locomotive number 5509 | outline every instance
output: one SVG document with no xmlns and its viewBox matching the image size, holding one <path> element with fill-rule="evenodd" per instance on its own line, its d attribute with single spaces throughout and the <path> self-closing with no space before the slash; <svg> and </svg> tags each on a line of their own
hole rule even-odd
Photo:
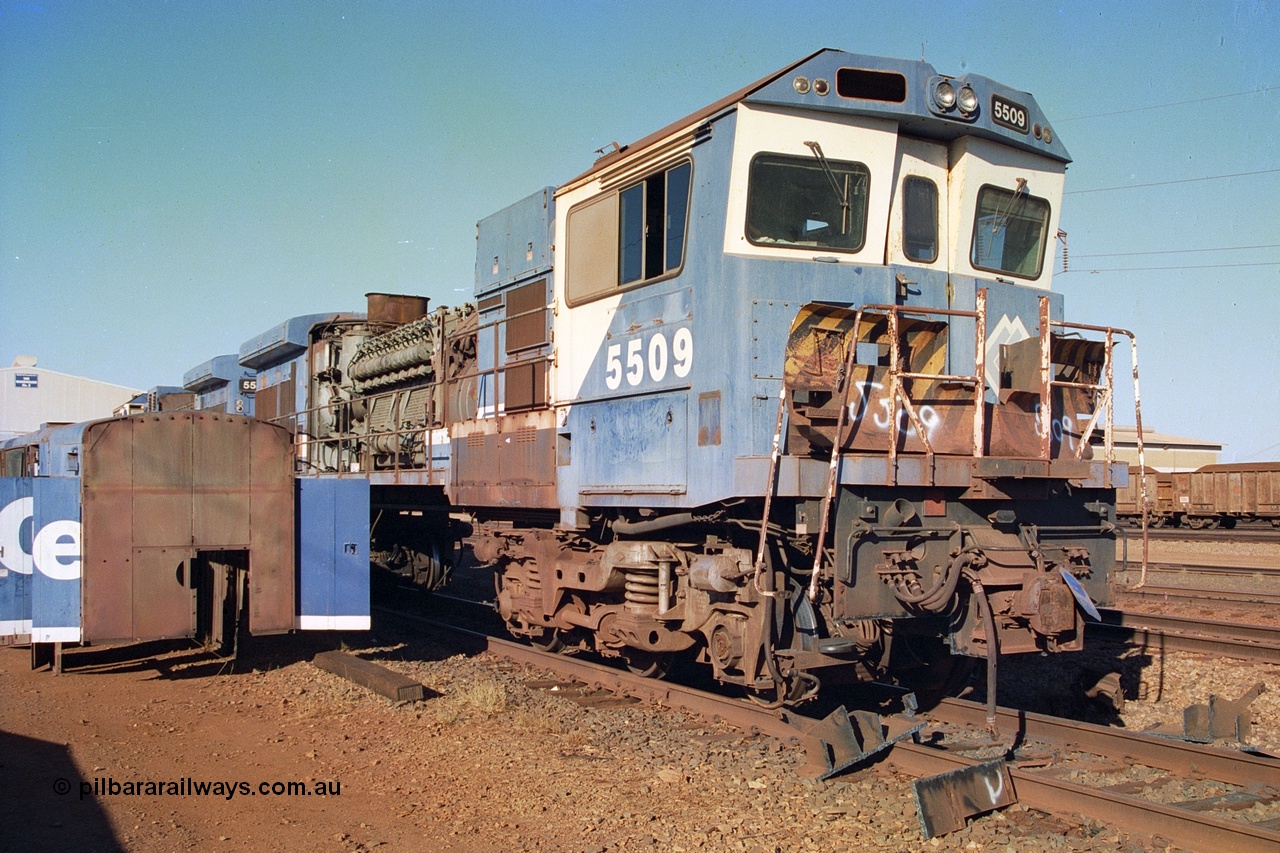
<svg viewBox="0 0 1280 853">
<path fill-rule="evenodd" d="M 997 124 L 1025 134 L 1028 130 L 1028 115 L 1026 107 L 993 94 L 991 99 L 992 117 Z"/>
<path fill-rule="evenodd" d="M 623 344 L 609 344 L 606 353 L 606 366 L 605 385 L 611 391 L 619 390 L 625 377 L 628 386 L 635 387 L 643 381 L 647 373 L 650 381 L 655 383 L 662 382 L 666 377 L 669 369 L 678 379 L 687 377 L 692 367 L 693 349 L 692 332 L 687 328 L 680 328 L 672 334 L 670 345 L 664 332 L 659 331 L 647 338 L 637 337 L 626 342 L 625 367 L 623 360 Z"/>
</svg>

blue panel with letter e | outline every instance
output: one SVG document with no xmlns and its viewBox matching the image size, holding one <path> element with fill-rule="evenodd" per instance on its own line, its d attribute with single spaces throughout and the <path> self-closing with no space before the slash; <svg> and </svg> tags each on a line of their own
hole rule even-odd
<svg viewBox="0 0 1280 853">
<path fill-rule="evenodd" d="M 81 639 L 80 603 L 82 555 L 80 488 L 81 482 L 78 478 L 42 477 L 32 480 L 34 506 L 31 549 L 32 557 L 32 615 L 31 640 L 36 643 L 77 642 Z"/>
<path fill-rule="evenodd" d="M 0 478 L 0 640 L 7 638 L 21 642 L 31 631 L 31 618 L 32 614 L 31 589 L 33 567 L 31 549 L 33 534 L 32 478 Z"/>
</svg>

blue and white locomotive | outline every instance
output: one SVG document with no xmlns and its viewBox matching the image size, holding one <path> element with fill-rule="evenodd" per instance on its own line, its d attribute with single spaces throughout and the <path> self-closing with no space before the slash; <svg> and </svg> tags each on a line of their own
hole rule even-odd
<svg viewBox="0 0 1280 853">
<path fill-rule="evenodd" d="M 826 684 L 894 677 L 917 684 L 944 685 L 952 657 L 1079 649 L 1083 640 L 1082 612 L 1105 598 L 1114 556 L 1114 490 L 1127 473 L 1091 451 L 1101 416 L 1111 419 L 1114 331 L 1065 323 L 1062 297 L 1049 291 L 1068 154 L 1032 96 L 980 76 L 946 77 L 925 63 L 822 50 L 634 143 L 609 152 L 573 181 L 540 191 L 478 223 L 475 305 L 428 314 L 366 339 L 327 379 L 323 425 L 303 436 L 317 465 L 372 478 L 374 501 L 420 542 L 439 542 L 448 512 L 469 516 L 468 542 L 478 559 L 498 569 L 497 607 L 512 632 L 546 648 L 589 648 L 657 676 L 680 654 L 708 663 L 717 679 L 771 703 L 802 701 Z"/>
</svg>

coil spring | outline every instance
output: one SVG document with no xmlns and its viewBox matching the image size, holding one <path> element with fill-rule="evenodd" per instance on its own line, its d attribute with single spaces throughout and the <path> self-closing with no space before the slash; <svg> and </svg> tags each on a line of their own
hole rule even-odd
<svg viewBox="0 0 1280 853">
<path fill-rule="evenodd" d="M 656 569 L 631 568 L 624 571 L 625 585 L 624 599 L 627 605 L 631 605 L 633 609 L 649 609 L 656 608 L 659 602 L 659 588 L 658 574 Z"/>
</svg>

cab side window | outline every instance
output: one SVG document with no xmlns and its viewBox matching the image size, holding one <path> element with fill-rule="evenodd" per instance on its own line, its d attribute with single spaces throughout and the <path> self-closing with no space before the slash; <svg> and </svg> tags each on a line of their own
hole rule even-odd
<svg viewBox="0 0 1280 853">
<path fill-rule="evenodd" d="M 616 193 L 609 193 L 575 206 L 568 214 L 566 223 L 567 241 L 566 283 L 569 304 L 578 304 L 632 286 L 676 273 L 683 264 L 690 199 L 692 165 L 688 161 L 652 174 Z"/>
<path fill-rule="evenodd" d="M 905 256 L 914 262 L 931 263 L 938 259 L 938 214 L 939 192 L 935 183 L 927 178 L 916 176 L 906 176 L 903 186 L 903 243 Z"/>
</svg>

